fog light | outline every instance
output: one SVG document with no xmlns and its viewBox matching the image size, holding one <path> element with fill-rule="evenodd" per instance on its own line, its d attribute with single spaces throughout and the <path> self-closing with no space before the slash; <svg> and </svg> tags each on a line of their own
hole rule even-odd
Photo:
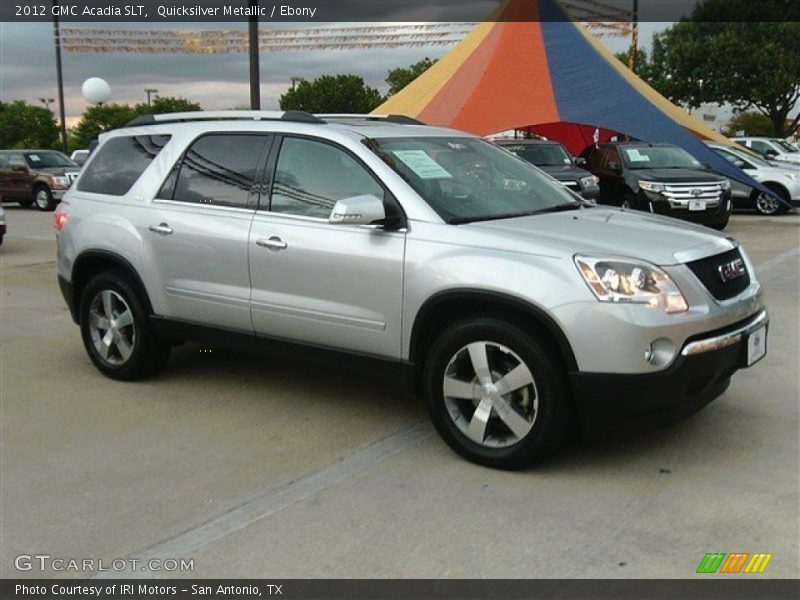
<svg viewBox="0 0 800 600">
<path fill-rule="evenodd" d="M 651 365 L 658 367 L 663 367 L 668 365 L 673 359 L 675 355 L 675 347 L 672 341 L 667 338 L 658 338 L 649 344 L 644 353 L 645 361 Z"/>
</svg>

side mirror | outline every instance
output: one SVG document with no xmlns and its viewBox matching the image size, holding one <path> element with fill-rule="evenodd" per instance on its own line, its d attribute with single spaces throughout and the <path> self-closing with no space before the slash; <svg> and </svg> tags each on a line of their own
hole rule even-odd
<svg viewBox="0 0 800 600">
<path fill-rule="evenodd" d="M 747 166 L 745 162 L 737 159 L 733 163 L 733 165 L 740 169 L 744 169 L 748 167 Z"/>
<path fill-rule="evenodd" d="M 769 158 L 773 158 L 778 156 L 777 152 L 771 149 L 769 149 L 765 151 L 764 155 Z"/>
<path fill-rule="evenodd" d="M 368 194 L 347 198 L 337 201 L 329 216 L 328 222 L 332 224 L 343 225 L 367 225 L 376 224 L 386 219 L 384 204 L 382 200 L 373 195 Z"/>
<path fill-rule="evenodd" d="M 586 167 L 587 163 L 586 159 L 582 157 L 576 157 L 574 160 L 575 165 L 579 167 Z"/>
</svg>

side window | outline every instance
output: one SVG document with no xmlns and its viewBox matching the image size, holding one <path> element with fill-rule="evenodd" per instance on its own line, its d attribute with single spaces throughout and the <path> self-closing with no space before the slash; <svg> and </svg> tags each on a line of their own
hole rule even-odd
<svg viewBox="0 0 800 600">
<path fill-rule="evenodd" d="M 272 191 L 270 211 L 279 213 L 327 219 L 336 201 L 350 197 L 370 194 L 382 199 L 385 191 L 364 167 L 344 151 L 329 144 L 306 139 L 287 137 L 283 141 L 277 163 Z"/>
<path fill-rule="evenodd" d="M 117 196 L 125 195 L 170 139 L 169 135 L 156 135 L 152 136 L 136 136 L 114 137 L 103 144 L 90 164 L 83 170 L 76 189 L 81 191 L 99 193 Z"/>
<path fill-rule="evenodd" d="M 770 150 L 774 149 L 765 142 L 757 140 L 752 140 L 752 148 L 758 152 L 763 154 Z"/>
<path fill-rule="evenodd" d="M 596 149 L 591 152 L 589 157 L 588 162 L 590 169 L 595 170 L 602 170 L 605 164 L 604 161 L 604 154 L 602 149 Z"/>
<path fill-rule="evenodd" d="M 0 168 L 7 168 L 8 166 L 8 154 L 0 152 Z"/>
<path fill-rule="evenodd" d="M 22 154 L 18 153 L 13 153 L 9 155 L 9 161 L 8 163 L 10 167 L 19 166 L 28 167 L 24 159 Z"/>
<path fill-rule="evenodd" d="M 610 163 L 616 163 L 617 168 L 621 167 L 620 157 L 615 147 L 608 147 L 604 149 L 605 158 L 604 156 L 604 167 L 610 168 Z"/>
<path fill-rule="evenodd" d="M 210 134 L 197 139 L 191 146 L 183 158 L 174 188 L 174 200 L 184 202 L 231 207 L 246 208 L 251 189 L 256 178 L 257 167 L 264 152 L 268 137 L 263 135 L 231 134 Z M 165 189 L 171 183 L 168 177 L 160 193 L 169 193 Z"/>
</svg>

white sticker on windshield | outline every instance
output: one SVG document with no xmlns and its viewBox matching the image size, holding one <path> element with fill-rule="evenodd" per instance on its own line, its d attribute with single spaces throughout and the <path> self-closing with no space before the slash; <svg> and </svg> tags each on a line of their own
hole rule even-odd
<svg viewBox="0 0 800 600">
<path fill-rule="evenodd" d="M 421 179 L 431 179 L 452 178 L 451 174 L 435 161 L 423 150 L 399 150 L 392 153 L 415 172 Z"/>
<path fill-rule="evenodd" d="M 41 160 L 39 156 L 34 154 L 29 154 L 28 157 L 30 161 L 34 162 L 38 162 Z"/>
<path fill-rule="evenodd" d="M 649 162 L 650 160 L 649 156 L 642 154 L 638 149 L 634 148 L 632 149 L 626 149 L 627 157 L 633 162 Z"/>
</svg>

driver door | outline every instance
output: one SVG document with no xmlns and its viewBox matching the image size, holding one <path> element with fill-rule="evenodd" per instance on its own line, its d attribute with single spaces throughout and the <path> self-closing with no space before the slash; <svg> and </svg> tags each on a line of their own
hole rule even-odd
<svg viewBox="0 0 800 600">
<path fill-rule="evenodd" d="M 328 223 L 328 218 L 336 200 L 369 194 L 394 202 L 376 177 L 350 151 L 324 140 L 305 137 L 285 136 L 276 142 L 270 162 L 271 181 L 255 215 L 250 234 L 251 312 L 254 328 L 258 334 L 357 352 L 396 358 L 400 356 L 403 258 L 406 240 L 405 230 L 390 231 L 377 227 Z"/>
</svg>

